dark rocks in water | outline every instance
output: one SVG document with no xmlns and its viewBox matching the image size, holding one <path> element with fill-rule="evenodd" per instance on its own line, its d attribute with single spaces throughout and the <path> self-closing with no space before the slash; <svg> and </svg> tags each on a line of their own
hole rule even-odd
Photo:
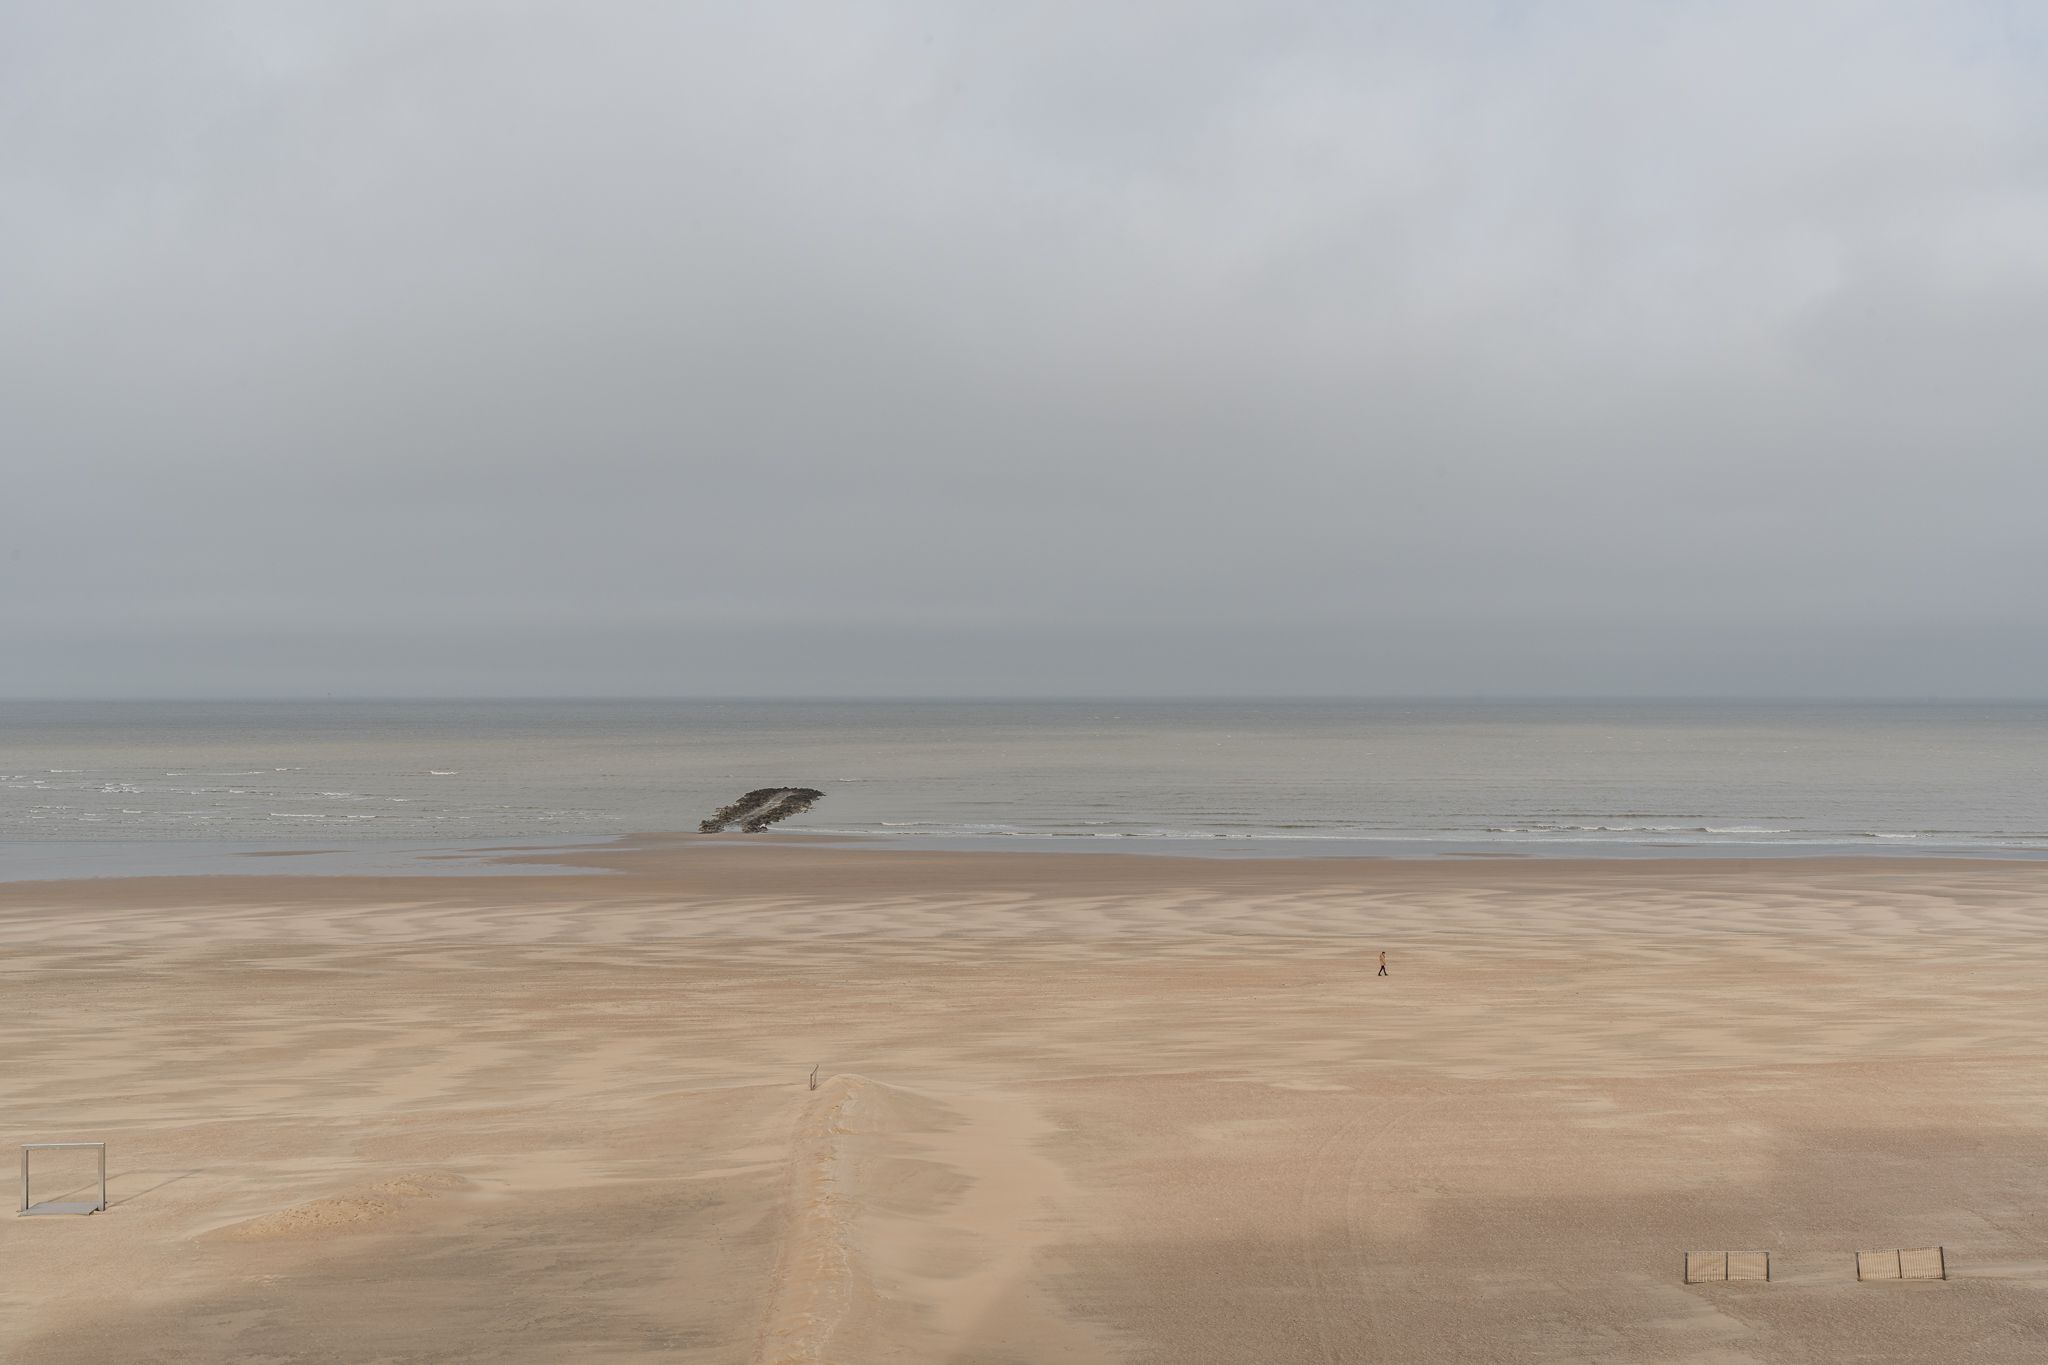
<svg viewBox="0 0 2048 1365">
<path fill-rule="evenodd" d="M 725 832 L 729 827 L 737 825 L 740 832 L 757 833 L 780 821 L 805 812 L 824 795 L 820 790 L 808 788 L 773 787 L 751 790 L 700 823 L 700 832 L 710 834 Z"/>
</svg>

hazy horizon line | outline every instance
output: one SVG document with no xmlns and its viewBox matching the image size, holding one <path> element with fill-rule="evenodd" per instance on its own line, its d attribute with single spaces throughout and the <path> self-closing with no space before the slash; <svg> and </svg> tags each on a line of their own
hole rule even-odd
<svg viewBox="0 0 2048 1365">
<path fill-rule="evenodd" d="M 453 693 L 94 695 L 0 695 L 0 704 L 180 704 L 405 703 L 662 702 L 704 704 L 877 704 L 1162 703 L 1328 703 L 1332 702 L 1457 703 L 1881 705 L 1952 704 L 2005 705 L 2048 705 L 2048 695 L 1672 693 L 1636 694 L 1553 693 L 1132 693 L 782 694 L 558 693 L 463 694 Z"/>
</svg>

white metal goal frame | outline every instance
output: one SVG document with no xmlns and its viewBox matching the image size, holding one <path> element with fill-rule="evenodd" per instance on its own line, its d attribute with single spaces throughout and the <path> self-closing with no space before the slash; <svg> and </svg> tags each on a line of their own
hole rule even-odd
<svg viewBox="0 0 2048 1365">
<path fill-rule="evenodd" d="M 106 1145 L 102 1142 L 23 1143 L 21 1150 L 21 1206 L 18 1216 L 69 1214 L 89 1214 L 106 1210 L 107 1206 Z M 55 1150 L 89 1150 L 96 1149 L 98 1157 L 99 1195 L 97 1202 L 77 1201 L 47 1201 L 32 1204 L 30 1190 L 31 1152 Z"/>
</svg>

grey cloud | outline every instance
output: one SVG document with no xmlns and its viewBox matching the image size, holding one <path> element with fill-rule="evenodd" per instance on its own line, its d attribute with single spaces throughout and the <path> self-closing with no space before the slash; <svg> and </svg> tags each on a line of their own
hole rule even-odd
<svg viewBox="0 0 2048 1365">
<path fill-rule="evenodd" d="M 1861 5 L 462 5 L 0 6 L 0 474 L 9 490 L 0 575 L 0 695 L 363 692 L 1520 692 L 2041 695 L 2048 551 L 2035 523 L 2048 483 L 2048 20 L 1990 3 Z"/>
</svg>

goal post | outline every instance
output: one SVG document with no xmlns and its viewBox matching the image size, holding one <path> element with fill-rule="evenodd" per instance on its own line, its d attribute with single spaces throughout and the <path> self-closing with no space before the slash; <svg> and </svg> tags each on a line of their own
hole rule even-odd
<svg viewBox="0 0 2048 1365">
<path fill-rule="evenodd" d="M 23 1143 L 21 1150 L 21 1205 L 18 1216 L 62 1214 L 89 1214 L 106 1210 L 107 1206 L 106 1145 L 102 1142 Z M 33 1201 L 31 1197 L 31 1155 L 34 1151 L 80 1150 L 96 1152 L 98 1165 L 98 1197 L 96 1201 Z"/>
</svg>

